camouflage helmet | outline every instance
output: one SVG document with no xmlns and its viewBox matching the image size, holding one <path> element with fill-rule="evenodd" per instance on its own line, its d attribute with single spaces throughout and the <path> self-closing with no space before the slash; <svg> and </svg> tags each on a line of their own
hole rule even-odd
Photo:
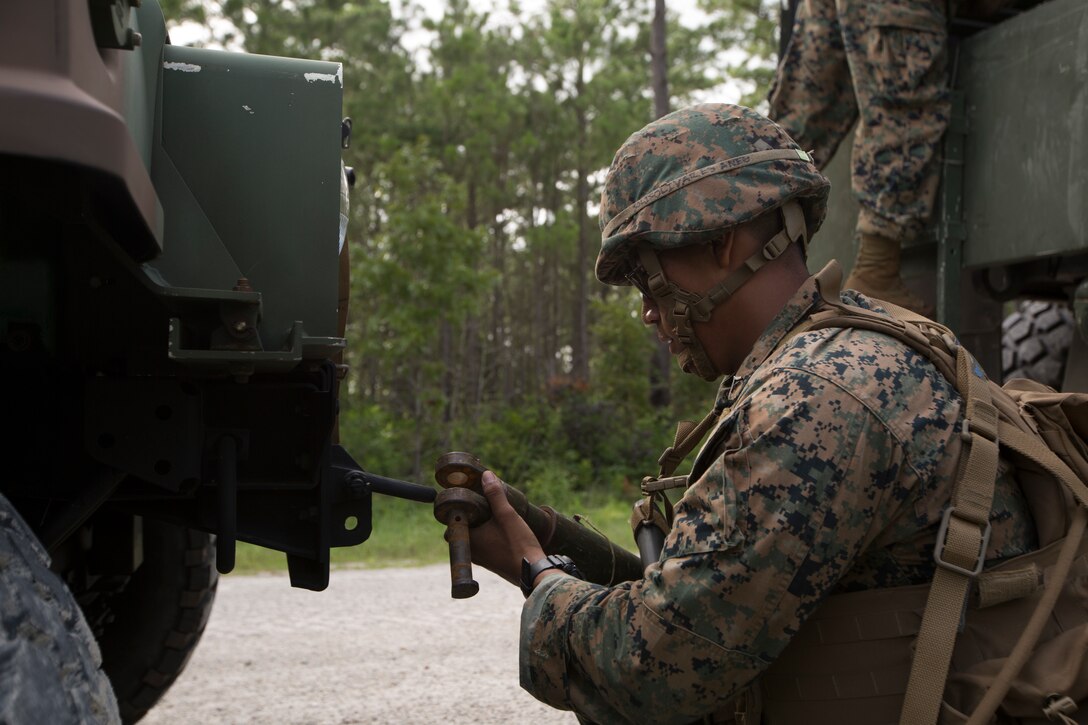
<svg viewBox="0 0 1088 725">
<path fill-rule="evenodd" d="M 668 114 L 631 135 L 616 153 L 605 181 L 601 204 L 602 247 L 594 270 L 599 281 L 624 286 L 635 248 L 641 244 L 660 250 L 710 242 L 726 231 L 796 199 L 803 210 L 809 239 L 824 220 L 830 183 L 817 169 L 809 156 L 777 124 L 748 108 L 727 104 L 701 104 Z"/>
</svg>

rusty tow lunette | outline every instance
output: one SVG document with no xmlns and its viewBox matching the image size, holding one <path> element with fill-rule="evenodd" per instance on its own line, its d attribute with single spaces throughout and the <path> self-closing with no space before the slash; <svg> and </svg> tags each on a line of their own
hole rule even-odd
<svg viewBox="0 0 1088 725">
<path fill-rule="evenodd" d="M 643 568 L 638 556 L 612 542 L 602 534 L 545 506 L 536 506 L 518 489 L 504 483 L 506 497 L 516 512 L 525 520 L 547 554 L 562 554 L 572 558 L 588 581 L 608 585 L 642 578 Z M 447 526 L 446 538 L 449 542 L 453 598 L 469 598 L 478 592 L 478 583 L 473 580 L 468 529 L 488 520 L 492 514 L 482 491 L 482 475 L 486 468 L 474 455 L 463 452 L 450 452 L 438 457 L 435 467 L 436 482 L 445 489 L 437 494 L 434 511 L 436 519 Z"/>
</svg>

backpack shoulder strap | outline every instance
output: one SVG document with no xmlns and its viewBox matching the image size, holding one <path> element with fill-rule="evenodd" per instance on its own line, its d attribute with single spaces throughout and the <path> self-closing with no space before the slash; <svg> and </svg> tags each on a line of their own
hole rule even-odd
<svg viewBox="0 0 1088 725">
<path fill-rule="evenodd" d="M 967 441 L 966 458 L 953 485 L 951 504 L 943 515 L 933 555 L 937 566 L 927 599 L 903 705 L 901 722 L 913 725 L 931 725 L 937 721 L 952 654 L 971 583 L 983 567 L 991 529 L 989 521 L 999 461 L 999 415 L 992 398 L 989 382 L 978 365 L 945 326 L 890 304 L 888 316 L 842 303 L 837 283 L 842 273 L 827 275 L 827 268 L 816 277 L 826 309 L 816 313 L 811 328 L 838 327 L 867 329 L 889 335 L 926 357 L 953 383 L 965 402 L 963 433 Z"/>
<path fill-rule="evenodd" d="M 1006 695 L 1013 678 L 1020 672 L 1033 650 L 1052 611 L 1088 525 L 1088 488 L 1083 479 L 1050 448 L 1045 440 L 1028 429 L 1014 424 L 1019 415 L 1013 400 L 995 384 L 987 380 L 979 366 L 943 325 L 882 301 L 890 316 L 841 303 L 840 293 L 841 270 L 835 262 L 816 275 L 824 307 L 812 316 L 812 322 L 794 333 L 830 327 L 867 329 L 892 336 L 929 359 L 954 385 L 965 401 L 963 433 L 967 442 L 965 460 L 954 483 L 951 504 L 944 514 L 933 554 L 937 567 L 924 610 L 900 721 L 907 725 L 932 725 L 937 722 L 957 632 L 963 617 L 970 584 L 983 567 L 990 530 L 989 518 L 997 475 L 999 451 L 1001 444 L 1036 464 L 1058 481 L 1078 501 L 1057 561 L 1044 593 L 993 684 L 971 716 L 968 725 L 980 725 L 988 721 Z"/>
<path fill-rule="evenodd" d="M 977 364 L 960 345 L 956 347 L 957 373 L 956 386 L 965 399 L 964 434 L 967 438 L 966 458 L 953 485 L 951 504 L 944 512 L 934 551 L 934 560 L 937 565 L 924 612 L 902 710 L 901 722 L 915 724 L 936 723 L 955 644 L 971 583 L 983 568 L 991 530 L 990 518 L 999 459 L 999 427 L 997 410 L 992 401 L 989 384 Z"/>
</svg>

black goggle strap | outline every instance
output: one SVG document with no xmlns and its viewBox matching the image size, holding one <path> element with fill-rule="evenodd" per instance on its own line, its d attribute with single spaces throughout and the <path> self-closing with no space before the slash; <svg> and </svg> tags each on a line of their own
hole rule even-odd
<svg viewBox="0 0 1088 725">
<path fill-rule="evenodd" d="M 638 251 L 639 260 L 647 276 L 647 286 L 651 296 L 658 305 L 659 309 L 670 316 L 670 322 L 674 323 L 677 341 L 689 346 L 696 342 L 691 326 L 689 312 L 692 306 L 700 302 L 703 297 L 690 293 L 667 279 L 661 267 L 656 252 L 646 247 L 640 247 Z"/>
<path fill-rule="evenodd" d="M 660 265 L 656 252 L 646 247 L 639 247 L 639 259 L 647 275 L 647 285 L 652 297 L 665 317 L 677 341 L 686 348 L 697 373 L 704 378 L 711 379 L 719 374 L 693 331 L 691 309 L 704 298 L 685 290 L 667 279 Z"/>
</svg>

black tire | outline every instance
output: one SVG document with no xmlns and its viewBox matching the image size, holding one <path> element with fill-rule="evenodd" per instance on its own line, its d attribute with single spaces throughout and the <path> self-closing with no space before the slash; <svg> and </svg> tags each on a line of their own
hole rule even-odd
<svg viewBox="0 0 1088 725">
<path fill-rule="evenodd" d="M 47 723 L 115 723 L 120 721 L 117 703 L 102 665 L 101 654 L 81 611 L 67 587 L 49 568 L 49 557 L 30 529 L 8 501 L 0 494 L 0 722 L 16 724 Z"/>
<path fill-rule="evenodd" d="M 1016 310 L 1005 319 L 1002 325 L 1002 357 L 1003 379 L 1028 378 L 1060 390 L 1063 382 L 1066 361 L 1075 331 L 1075 321 L 1067 305 L 1059 303 L 1031 301 L 1021 303 Z"/>
<path fill-rule="evenodd" d="M 109 608 L 105 616 L 98 610 L 97 619 L 104 622 L 99 637 L 105 670 L 113 683 L 124 723 L 136 723 L 165 693 L 185 667 L 202 635 L 210 615 L 218 583 L 215 561 L 214 536 L 145 518 L 143 528 L 144 561 L 121 591 L 104 599 L 101 605 Z"/>
</svg>

